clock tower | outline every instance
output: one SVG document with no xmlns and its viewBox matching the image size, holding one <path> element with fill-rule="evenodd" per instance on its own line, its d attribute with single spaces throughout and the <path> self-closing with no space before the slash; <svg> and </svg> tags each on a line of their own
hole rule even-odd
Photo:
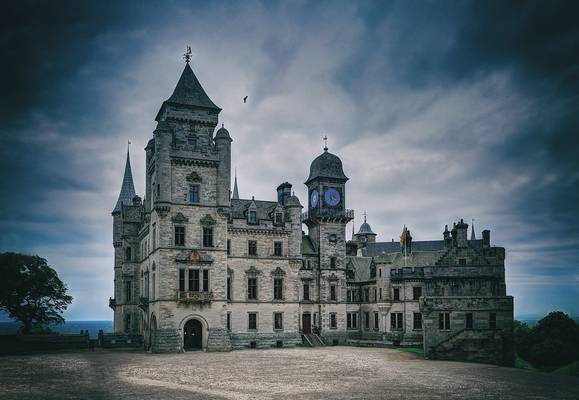
<svg viewBox="0 0 579 400">
<path fill-rule="evenodd" d="M 354 216 L 353 210 L 345 209 L 345 185 L 349 178 L 344 174 L 341 159 L 332 153 L 325 147 L 324 152 L 311 163 L 309 176 L 305 183 L 308 188 L 308 210 L 304 217 L 304 223 L 308 226 L 310 238 L 314 244 L 318 254 L 319 278 L 319 296 L 321 323 L 320 327 L 323 333 L 331 335 L 332 331 L 346 329 L 344 318 L 346 314 L 345 306 L 346 300 L 346 275 L 345 271 L 346 241 L 346 225 Z"/>
</svg>

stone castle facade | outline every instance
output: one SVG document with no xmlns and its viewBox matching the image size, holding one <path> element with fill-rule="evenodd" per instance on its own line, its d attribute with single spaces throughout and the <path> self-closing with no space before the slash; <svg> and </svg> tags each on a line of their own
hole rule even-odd
<svg viewBox="0 0 579 400">
<path fill-rule="evenodd" d="M 346 225 L 354 218 L 354 211 L 346 208 L 346 178 L 341 160 L 326 149 L 310 165 L 306 211 L 286 181 L 277 187 L 276 201 L 239 198 L 236 178 L 231 191 L 231 136 L 223 126 L 216 130 L 221 109 L 212 102 L 187 63 L 171 97 L 163 103 L 156 117 L 157 126 L 146 148 L 146 187 L 143 201 L 135 192 L 128 152 L 122 188 L 113 214 L 113 237 L 115 253 L 113 310 L 115 334 L 141 334 L 148 349 L 155 352 L 178 352 L 191 349 L 215 351 L 257 347 L 369 343 L 389 345 L 423 344 L 427 358 L 466 359 L 505 364 L 513 363 L 512 335 L 513 298 L 506 295 L 504 268 L 505 248 L 490 246 L 490 231 L 483 231 L 482 240 L 467 239 L 468 225 L 461 220 L 438 241 L 413 241 L 409 231 L 404 229 L 400 242 L 379 242 L 366 220 L 349 242 L 346 238 Z"/>
</svg>

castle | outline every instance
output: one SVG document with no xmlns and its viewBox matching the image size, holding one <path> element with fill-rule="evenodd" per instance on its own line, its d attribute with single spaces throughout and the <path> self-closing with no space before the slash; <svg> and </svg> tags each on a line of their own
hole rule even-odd
<svg viewBox="0 0 579 400">
<path fill-rule="evenodd" d="M 135 193 L 128 151 L 121 192 L 113 211 L 114 271 L 114 297 L 108 301 L 114 312 L 114 333 L 142 335 L 146 347 L 155 352 L 179 352 L 185 350 L 227 351 L 231 349 L 349 344 L 422 345 L 428 358 L 473 360 L 508 365 L 514 362 L 512 330 L 513 318 L 513 298 L 506 295 L 504 268 L 505 248 L 491 246 L 488 229 L 478 241 L 473 230 L 469 241 L 467 224 L 461 220 L 445 230 L 441 241 L 415 241 L 405 227 L 399 242 L 379 242 L 366 219 L 349 242 L 346 238 L 346 224 L 354 218 L 354 211 L 346 208 L 346 177 L 340 158 L 325 149 L 311 164 L 306 182 L 308 195 L 306 211 L 286 181 L 278 186 L 275 201 L 238 198 L 237 178 L 231 191 L 231 135 L 223 126 L 216 130 L 220 108 L 208 97 L 188 62 L 170 98 L 163 102 L 156 118 L 157 126 L 146 148 L 146 188 L 143 200 Z"/>
</svg>

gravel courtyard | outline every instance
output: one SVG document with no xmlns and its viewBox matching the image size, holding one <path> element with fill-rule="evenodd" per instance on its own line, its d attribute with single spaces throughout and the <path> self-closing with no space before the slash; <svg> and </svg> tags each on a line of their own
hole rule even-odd
<svg viewBox="0 0 579 400">
<path fill-rule="evenodd" d="M 0 399 L 281 399 L 460 399 L 579 399 L 579 379 L 487 365 L 422 360 L 413 354 L 390 349 L 341 347 L 237 351 L 229 353 L 213 353 L 193 352 L 182 354 L 156 355 L 139 352 L 108 351 L 57 353 L 36 355 L 0 357 Z"/>
</svg>

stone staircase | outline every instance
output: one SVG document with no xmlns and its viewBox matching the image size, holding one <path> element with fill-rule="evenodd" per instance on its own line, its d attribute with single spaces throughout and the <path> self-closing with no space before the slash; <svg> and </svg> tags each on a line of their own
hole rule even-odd
<svg viewBox="0 0 579 400">
<path fill-rule="evenodd" d="M 302 334 L 302 340 L 304 345 L 308 347 L 322 347 L 326 345 L 322 337 L 316 334 Z"/>
</svg>

